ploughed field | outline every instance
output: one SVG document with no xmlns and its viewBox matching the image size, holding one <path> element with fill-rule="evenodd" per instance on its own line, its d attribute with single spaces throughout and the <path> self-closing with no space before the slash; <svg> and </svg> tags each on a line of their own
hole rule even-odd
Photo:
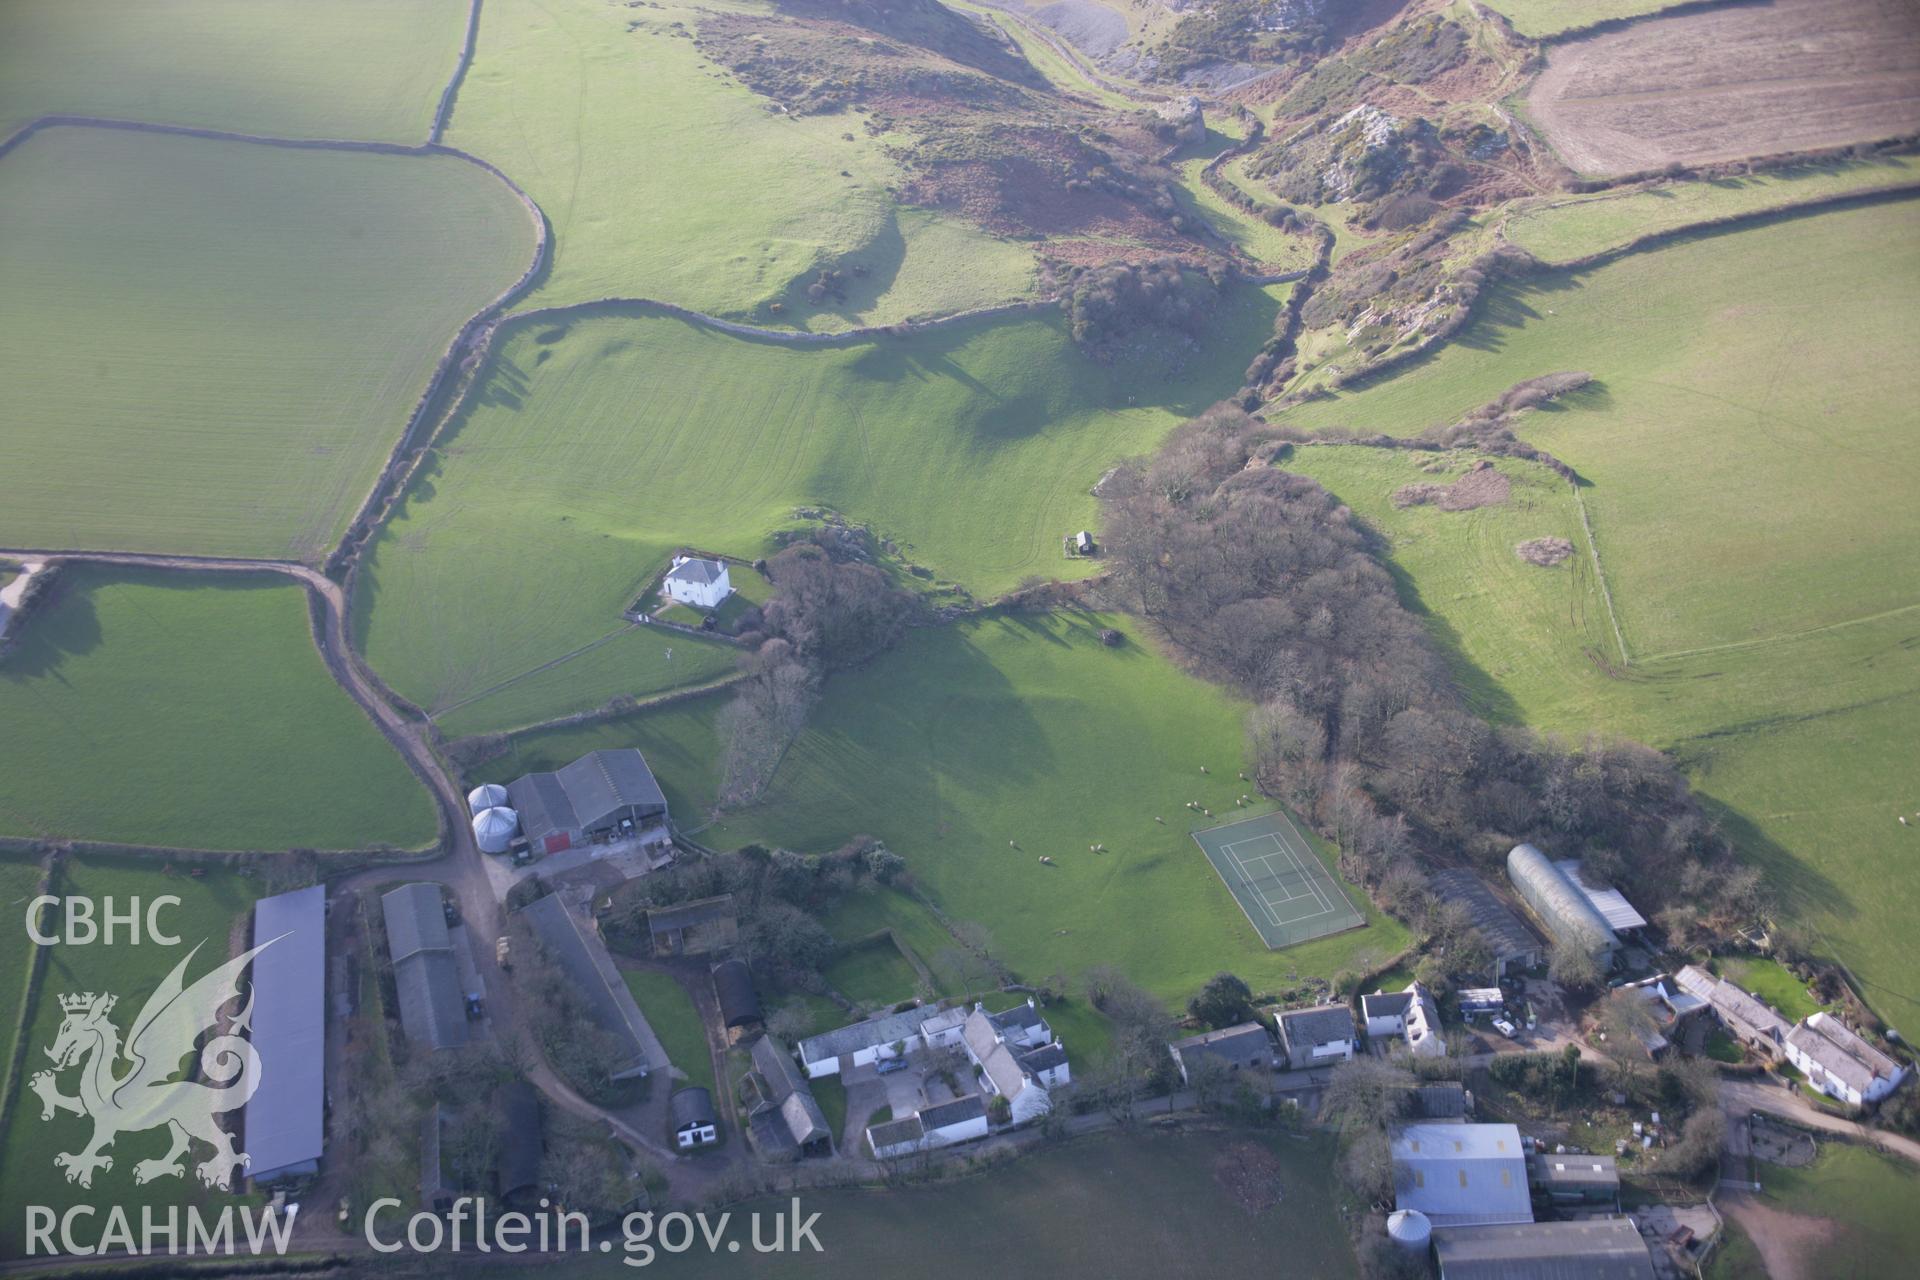
<svg viewBox="0 0 1920 1280">
<path fill-rule="evenodd" d="M 1776 0 L 1766 4 L 1738 4 L 1649 20 L 1556 47 L 1526 97 L 1527 112 L 1568 165 L 1579 172 L 1613 174 L 1841 146 L 1899 136 L 1920 130 L 1920 9 L 1894 0 Z"/>
<path fill-rule="evenodd" d="M 1540 466 L 1502 460 L 1515 485 L 1506 503 L 1463 511 L 1392 503 L 1403 485 L 1448 479 L 1419 469 L 1430 454 L 1309 446 L 1283 464 L 1313 475 L 1390 537 L 1392 559 L 1408 574 L 1409 603 L 1426 610 L 1470 693 L 1488 715 L 1566 733 L 1617 732 L 1677 753 L 1744 852 L 1767 869 L 1788 918 L 1814 929 L 1895 1020 L 1920 981 L 1903 922 L 1920 908 L 1920 882 L 1885 872 L 1914 854 L 1915 831 L 1894 818 L 1915 808 L 1907 760 L 1920 699 L 1920 579 L 1908 408 L 1917 392 L 1912 299 L 1920 295 L 1920 205 L 1910 201 L 1783 219 L 1746 231 L 1700 236 L 1582 273 L 1549 274 L 1495 289 L 1480 320 L 1440 353 L 1359 389 L 1290 410 L 1285 421 L 1411 434 L 1447 422 L 1525 378 L 1573 368 L 1594 374 L 1592 386 L 1518 420 L 1520 435 L 1573 465 L 1585 481 L 1578 492 Z M 1551 568 L 1523 563 L 1515 546 L 1538 537 L 1563 538 L 1575 553 Z"/>
<path fill-rule="evenodd" d="M 0 159 L 0 386 L 7 386 L 7 459 L 0 545 L 319 560 L 338 539 L 398 440 L 439 359 L 463 324 L 517 279 L 532 261 L 535 229 L 526 210 L 495 177 L 458 158 L 314 150 L 80 127 L 43 129 Z"/>
</svg>

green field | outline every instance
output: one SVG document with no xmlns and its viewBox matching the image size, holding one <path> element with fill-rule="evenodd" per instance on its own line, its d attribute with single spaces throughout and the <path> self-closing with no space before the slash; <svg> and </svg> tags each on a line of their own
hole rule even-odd
<svg viewBox="0 0 1920 1280">
<path fill-rule="evenodd" d="M 872 1007 L 896 1004 L 914 997 L 918 983 L 918 974 L 891 941 L 882 939 L 850 948 L 826 966 L 822 974 L 832 986 L 854 1002 Z"/>
<path fill-rule="evenodd" d="M 77 839 L 225 850 L 421 846 L 433 840 L 437 822 L 427 793 L 362 712 L 328 675 L 311 641 L 304 592 L 276 577 L 68 569 L 46 605 L 33 615 L 0 670 L 0 836 Z"/>
<path fill-rule="evenodd" d="M 616 697 L 642 698 L 677 688 L 720 680 L 734 671 L 742 651 L 724 643 L 660 629 L 633 627 L 606 638 L 606 642 L 543 670 L 532 672 L 434 716 L 435 722 L 448 737 L 509 730 L 600 707 Z"/>
<path fill-rule="evenodd" d="M 92 1130 L 89 1121 L 64 1112 L 43 1122 L 39 1098 L 24 1091 L 25 1076 L 48 1065 L 40 1050 L 53 1044 L 64 1015 L 58 997 L 69 993 L 110 992 L 120 997 L 111 1019 L 125 1036 L 146 999 L 192 947 L 204 944 L 186 976 L 189 982 L 230 957 L 229 940 L 235 922 L 244 918 L 259 890 L 250 880 L 213 868 L 197 878 L 129 859 L 68 859 L 53 893 L 94 898 L 98 910 L 107 896 L 123 907 L 131 897 L 146 902 L 169 893 L 182 899 L 180 906 L 160 908 L 159 924 L 182 941 L 177 948 L 117 939 L 113 945 L 55 946 L 34 997 L 22 1091 L 5 1134 L 0 1136 L 0 1205 L 44 1204 L 59 1213 L 74 1204 L 124 1205 L 137 1226 L 140 1205 L 218 1204 L 222 1199 L 204 1190 L 193 1174 L 138 1186 L 133 1177 L 136 1162 L 165 1153 L 168 1138 L 161 1132 L 125 1133 L 112 1147 L 113 1167 L 95 1174 L 91 1190 L 67 1182 L 52 1163 L 55 1153 L 80 1151 Z M 11 1211 L 0 1222 L 0 1257 L 18 1257 L 24 1247 L 21 1218 Z M 77 1077 L 70 1070 L 58 1080 L 63 1092 L 73 1094 Z M 8 925 L 9 934 L 24 929 L 16 917 Z M 191 1157 L 201 1161 L 209 1154 L 203 1147 Z"/>
<path fill-rule="evenodd" d="M 27 978 L 34 945 L 24 928 L 9 924 L 0 937 L 0 1101 L 7 1096 L 19 1025 L 27 996 Z M 39 864 L 24 855 L 0 855 L 0 912 L 16 924 L 23 918 L 27 901 L 36 891 L 41 875 Z"/>
<path fill-rule="evenodd" d="M 0 504 L 0 545 L 318 559 L 338 537 L 393 447 L 434 366 L 461 324 L 518 276 L 532 256 L 533 228 L 521 205 L 485 171 L 451 158 L 312 151 L 85 128 L 58 128 L 35 135 L 0 164 L 0 384 L 8 387 L 7 500 Z"/>
<path fill-rule="evenodd" d="M 1768 869 L 1786 919 L 1812 928 L 1897 1022 L 1920 988 L 1920 966 L 1901 938 L 1920 901 L 1920 882 L 1883 871 L 1913 855 L 1920 827 L 1899 827 L 1894 815 L 1920 808 L 1905 761 L 1920 693 L 1920 561 L 1911 554 L 1918 508 L 1905 497 L 1920 476 L 1904 445 L 1920 362 L 1884 358 L 1911 333 L 1914 289 L 1886 286 L 1920 276 L 1920 205 L 1898 204 L 1809 216 L 1639 254 L 1582 275 L 1554 274 L 1496 289 L 1480 322 L 1442 352 L 1374 385 L 1291 410 L 1288 422 L 1410 432 L 1445 421 L 1525 378 L 1568 368 L 1591 371 L 1598 385 L 1521 420 L 1521 434 L 1576 466 L 1630 663 L 1623 664 L 1572 491 L 1541 468 L 1501 463 L 1520 483 L 1507 505 L 1460 513 L 1390 504 L 1400 484 L 1439 479 L 1418 469 L 1427 455 L 1310 447 L 1283 464 L 1313 475 L 1389 536 L 1410 604 L 1425 610 L 1470 694 L 1487 715 L 1563 733 L 1617 732 L 1678 753 L 1740 849 Z M 1567 537 L 1577 556 L 1550 570 L 1520 563 L 1513 544 L 1538 535 Z"/>
<path fill-rule="evenodd" d="M 1180 162 L 1180 172 L 1185 180 L 1184 190 L 1194 209 L 1229 242 L 1254 259 L 1268 272 L 1282 272 L 1304 269 L 1312 265 L 1315 253 L 1314 244 L 1308 237 L 1287 233 L 1227 202 L 1202 181 L 1201 173 L 1211 156 L 1201 156 Z"/>
<path fill-rule="evenodd" d="M 1565 262 L 1624 245 L 1640 237 L 1708 221 L 1839 196 L 1908 187 L 1920 182 L 1920 157 L 1887 156 L 1825 165 L 1805 165 L 1746 176 L 1673 183 L 1647 189 L 1605 192 L 1562 199 L 1512 214 L 1504 225 L 1507 238 L 1546 262 Z"/>
<path fill-rule="evenodd" d="M 1920 1178 L 1911 1165 L 1873 1150 L 1844 1143 L 1827 1142 L 1814 1163 L 1804 1168 L 1764 1165 L 1760 1176 L 1765 1188 L 1764 1198 L 1770 1207 L 1786 1213 L 1835 1220 L 1836 1232 L 1816 1244 L 1817 1261 L 1811 1274 L 1842 1276 L 1895 1275 L 1908 1268 L 1920 1242 L 1920 1219 L 1912 1212 L 1920 1197 Z"/>
<path fill-rule="evenodd" d="M 419 143 L 425 140 L 443 85 L 454 70 L 465 26 L 468 0 L 173 0 L 18 0 L 0 6 L 0 138 L 37 114 L 56 113 L 90 115 L 275 136 Z"/>
<path fill-rule="evenodd" d="M 1197 1277 L 1241 1274 L 1334 1278 L 1355 1275 L 1355 1263 L 1335 1199 L 1331 1141 L 1229 1131 L 1092 1137 L 1044 1148 L 981 1175 L 898 1190 L 817 1192 L 802 1198 L 806 1211 L 821 1213 L 815 1232 L 823 1249 L 782 1256 L 781 1274 L 806 1278 L 899 1272 L 902 1241 L 931 1237 L 956 1242 L 956 1248 L 929 1249 L 915 1256 L 910 1270 L 926 1280 L 971 1280 L 979 1274 L 979 1259 L 965 1242 L 1018 1242 L 1022 1271 L 1037 1275 Z M 1240 1203 L 1225 1190 L 1226 1171 L 1247 1146 L 1271 1159 L 1279 1203 L 1255 1208 Z M 672 1275 L 701 1277 L 737 1276 L 741 1265 L 726 1254 L 696 1249 L 672 1260 Z M 736 1206 L 736 1230 L 751 1212 L 786 1211 L 787 1199 Z M 579 1270 L 598 1277 L 632 1273 L 632 1268 L 609 1259 Z"/>
<path fill-rule="evenodd" d="M 967 323 L 929 335 L 808 350 L 740 339 L 675 319 L 597 312 L 566 324 L 523 322 L 501 336 L 490 377 L 364 560 L 354 609 L 363 653 L 398 691 L 430 710 L 449 706 L 608 635 L 674 549 L 687 545 L 752 558 L 801 503 L 829 506 L 899 542 L 903 555 L 986 595 L 1012 587 L 1027 575 L 1071 576 L 1094 565 L 1063 558 L 1062 537 L 1097 519 L 1090 488 L 1113 462 L 1152 445 L 1174 423 L 1237 387 L 1248 347 L 1269 330 L 1280 290 L 1243 289 L 1226 305 L 1208 354 L 1171 378 L 1158 358 L 1105 367 L 1080 354 L 1054 317 Z"/>
<path fill-rule="evenodd" d="M 1481 0 L 1484 5 L 1508 18 L 1518 33 L 1535 38 L 1547 37 L 1575 28 L 1603 21 L 1644 16 L 1672 8 L 1687 0 Z"/>
<path fill-rule="evenodd" d="M 715 1086 L 711 1051 L 704 1024 L 692 999 L 672 975 L 659 971 L 623 970 L 622 977 L 673 1066 L 686 1077 L 684 1083 L 713 1090 Z"/>
<path fill-rule="evenodd" d="M 1185 675 L 1149 647 L 1138 628 L 1125 619 L 1095 615 L 999 617 L 911 634 L 899 649 L 860 671 L 836 677 L 761 804 L 703 832 L 699 839 L 725 848 L 755 840 L 809 850 L 831 849 L 860 831 L 877 836 L 905 858 L 917 882 L 951 918 L 985 926 L 995 955 L 1030 982 L 1110 963 L 1168 1000 L 1185 999 L 1218 969 L 1234 970 L 1259 989 L 1299 973 L 1330 975 L 1363 951 L 1384 959 L 1405 946 L 1406 931 L 1368 907 L 1369 928 L 1275 952 L 1267 950 L 1188 835 L 1189 798 L 1222 813 L 1234 813 L 1242 759 L 1241 706 L 1219 690 Z M 583 729 L 530 735 L 484 771 L 488 779 L 556 765 L 596 747 L 626 745 L 644 750 L 681 822 L 697 822 L 712 800 L 718 751 L 710 700 Z M 1131 636 L 1118 649 L 1102 646 L 1097 632 L 1110 625 Z M 835 921 L 837 937 L 859 937 Z"/>
<path fill-rule="evenodd" d="M 902 172 L 857 116 L 788 117 L 704 60 L 684 29 L 697 27 L 704 8 L 672 3 L 632 9 L 595 0 L 490 0 L 483 9 L 476 60 L 463 85 L 447 141 L 491 160 L 523 185 L 550 218 L 556 237 L 553 267 L 532 301 L 555 304 L 619 297 L 653 297 L 712 314 L 832 329 L 963 309 L 1028 295 L 1034 266 L 1031 250 L 941 218 L 896 209 L 887 189 Z M 806 277 L 834 264 L 866 267 L 843 309 L 814 310 L 798 295 Z M 706 7 L 765 13 L 764 7 L 724 2 Z M 778 317 L 766 309 L 774 301 L 792 304 Z"/>
<path fill-rule="evenodd" d="M 1729 957 L 1721 960 L 1718 967 L 1721 976 L 1750 993 L 1759 997 L 1789 1022 L 1797 1022 L 1824 1008 L 1811 995 L 1804 984 L 1782 965 L 1772 959 L 1753 957 Z"/>
</svg>

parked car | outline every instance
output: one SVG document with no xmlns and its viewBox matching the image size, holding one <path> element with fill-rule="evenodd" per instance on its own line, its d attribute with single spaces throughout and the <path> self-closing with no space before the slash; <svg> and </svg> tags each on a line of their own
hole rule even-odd
<svg viewBox="0 0 1920 1280">
<path fill-rule="evenodd" d="M 877 1073 L 882 1075 L 905 1070 L 909 1065 L 905 1057 L 893 1057 L 879 1060 L 876 1066 Z"/>
<path fill-rule="evenodd" d="M 1517 1039 L 1517 1026 L 1503 1014 L 1492 1019 L 1492 1026 L 1504 1036 L 1509 1039 Z"/>
<path fill-rule="evenodd" d="M 469 994 L 466 998 L 466 1015 L 469 1020 L 479 1021 L 484 1015 L 484 1009 L 482 997 L 477 994 Z"/>
</svg>

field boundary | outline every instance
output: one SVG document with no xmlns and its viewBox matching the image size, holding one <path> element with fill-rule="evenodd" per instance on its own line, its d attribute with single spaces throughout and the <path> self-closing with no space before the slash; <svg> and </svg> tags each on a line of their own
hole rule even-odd
<svg viewBox="0 0 1920 1280">
<path fill-rule="evenodd" d="M 31 1026 L 50 947 L 35 945 L 24 976 L 21 1006 L 16 1020 L 13 1049 L 8 1061 L 0 1066 L 0 1135 L 9 1131 L 16 1103 L 17 1086 L 28 1047 L 26 1035 Z M 56 858 L 51 854 L 42 854 L 36 895 L 49 894 L 57 871 Z"/>
<path fill-rule="evenodd" d="M 470 0 L 462 46 L 453 71 L 443 89 L 431 123 L 427 141 L 430 146 L 440 144 L 452 114 L 459 90 L 470 67 L 476 50 L 478 30 L 483 0 Z"/>
</svg>

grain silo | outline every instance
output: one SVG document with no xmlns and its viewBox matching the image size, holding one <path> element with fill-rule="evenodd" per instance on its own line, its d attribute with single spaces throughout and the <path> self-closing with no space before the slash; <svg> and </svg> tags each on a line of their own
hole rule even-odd
<svg viewBox="0 0 1920 1280">
<path fill-rule="evenodd" d="M 485 783 L 473 789 L 468 796 L 470 815 L 476 816 L 488 809 L 507 805 L 509 798 L 506 787 L 497 783 Z"/>
<path fill-rule="evenodd" d="M 505 853 L 519 827 L 519 816 L 513 809 L 502 806 L 491 806 L 472 817 L 472 827 L 475 839 L 482 852 L 492 854 Z"/>
</svg>

